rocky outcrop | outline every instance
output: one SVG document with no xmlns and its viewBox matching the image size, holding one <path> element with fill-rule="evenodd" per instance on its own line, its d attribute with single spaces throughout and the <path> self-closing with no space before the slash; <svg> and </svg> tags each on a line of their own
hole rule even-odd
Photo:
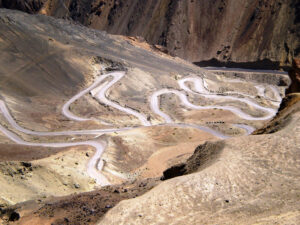
<svg viewBox="0 0 300 225">
<path fill-rule="evenodd" d="M 288 90 L 287 89 L 287 93 L 291 93 L 300 92 L 300 58 L 297 58 L 293 60 L 292 68 L 289 72 L 289 76 L 290 76 L 292 82 Z"/>
<path fill-rule="evenodd" d="M 11 224 L 8 222 L 19 220 L 17 224 L 23 224 L 27 225 L 38 224 L 48 225 L 77 224 L 79 225 L 84 224 L 96 224 L 97 220 L 122 200 L 134 198 L 145 193 L 157 185 L 160 181 L 156 179 L 149 179 L 131 184 L 127 183 L 122 185 L 104 187 L 95 191 L 61 197 L 54 197 L 43 202 L 33 202 L 35 201 L 21 203 L 13 206 L 0 206 L 0 222 L 4 222 L 4 224 Z"/>
<path fill-rule="evenodd" d="M 43 5 L 47 0 L 0 0 L 0 8 L 15 9 L 23 11 L 29 13 L 35 13 L 39 11 Z"/>
<path fill-rule="evenodd" d="M 160 180 L 165 180 L 173 178 L 179 176 L 190 174 L 197 171 L 197 170 L 202 169 L 211 165 L 218 157 L 222 150 L 224 146 L 223 140 L 218 142 L 205 142 L 203 145 L 199 145 L 195 150 L 194 154 L 189 158 L 188 158 L 186 162 L 171 167 L 163 172 L 163 176 Z"/>
<path fill-rule="evenodd" d="M 169 0 L 73 0 L 47 0 L 39 12 L 45 14 L 61 18 L 70 18 L 92 28 L 109 31 L 109 33 L 143 37 L 150 43 L 165 46 L 169 53 L 203 65 L 217 65 L 241 67 L 250 67 L 274 69 L 287 66 L 291 66 L 293 57 L 299 55 L 300 49 L 299 42 L 300 2 L 293 0 L 218 0 L 214 1 L 198 0 L 187 1 L 179 0 L 174 1 Z M 20 1 L 12 0 L 9 5 L 22 10 L 23 7 L 16 7 L 22 2 L 39 2 L 38 7 L 43 0 L 26 0 Z M 7 3 L 1 5 L 7 8 Z"/>
<path fill-rule="evenodd" d="M 68 12 L 70 17 L 90 27 L 102 30 L 106 30 L 110 33 L 144 37 L 149 43 L 166 46 L 170 54 L 179 56 L 190 61 L 197 62 L 214 58 L 218 61 L 229 62 L 254 62 L 268 59 L 275 68 L 281 65 L 290 65 L 292 57 L 299 54 L 299 42 L 297 36 L 299 32 L 299 2 L 290 0 L 280 1 L 259 0 L 251 1 L 222 0 L 212 1 L 199 0 L 189 1 L 178 1 L 162 0 L 138 1 L 134 0 L 126 1 L 119 0 L 101 1 L 90 1 L 90 5 L 80 1 L 69 1 Z M 47 14 L 57 16 L 61 16 L 53 9 Z M 268 63 L 262 62 L 260 67 L 265 67 Z"/>
<path fill-rule="evenodd" d="M 300 93 L 294 93 L 287 95 L 282 101 L 279 110 L 277 114 L 272 120 L 267 123 L 261 128 L 257 130 L 252 133 L 254 135 L 265 134 L 269 134 L 274 133 L 286 126 L 291 122 L 292 115 L 297 112 L 300 111 Z"/>
</svg>

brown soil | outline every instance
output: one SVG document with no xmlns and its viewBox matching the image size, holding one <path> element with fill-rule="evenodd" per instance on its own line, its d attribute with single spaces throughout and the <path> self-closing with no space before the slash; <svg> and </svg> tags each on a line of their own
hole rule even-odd
<svg viewBox="0 0 300 225">
<path fill-rule="evenodd" d="M 3 46 L 3 52 L 7 53 L 1 58 L 4 62 L 0 72 L 5 75 L 5 82 L 0 82 L 0 86 L 3 94 L 10 103 L 17 121 L 24 121 L 31 125 L 27 118 L 42 117 L 39 101 L 34 101 L 33 97 L 37 95 L 47 100 L 43 107 L 43 111 L 60 112 L 60 107 L 56 104 L 49 106 L 47 97 L 53 95 L 62 102 L 77 92 L 92 76 L 88 62 L 92 55 L 114 55 L 119 61 L 125 59 L 132 66 L 136 65 L 153 74 L 153 87 L 155 83 L 169 84 L 161 80 L 170 80 L 169 74 L 184 73 L 196 74 L 200 69 L 173 61 L 166 57 L 161 57 L 153 55 L 141 48 L 137 48 L 123 40 L 119 40 L 96 31 L 92 31 L 80 26 L 76 27 L 65 22 L 52 19 L 50 26 L 46 21 L 45 17 L 26 16 L 18 12 L 5 13 L 1 8 L 0 26 L 4 32 L 0 32 L 2 40 L 13 39 L 12 44 Z M 20 224 L 93 224 L 112 207 L 122 200 L 136 197 L 143 194 L 159 182 L 156 178 L 142 181 L 104 188 L 96 191 L 64 197 L 28 202 L 16 205 L 10 208 L 0 206 L 0 214 L 4 220 L 16 220 Z M 202 142 L 202 138 L 208 139 L 207 135 L 197 134 L 190 136 L 185 129 L 178 129 L 177 132 L 159 127 L 149 129 L 143 128 L 144 132 L 132 131 L 132 137 L 128 134 L 121 139 L 117 137 L 117 133 L 112 136 L 117 150 L 122 152 L 118 155 L 112 154 L 111 158 L 117 157 L 115 161 L 119 166 L 123 157 L 123 165 L 131 166 L 137 163 L 139 155 L 147 153 L 147 157 L 142 158 L 140 167 L 147 160 L 147 166 L 152 167 L 154 173 L 153 177 L 169 166 L 171 152 L 175 158 L 185 158 L 196 146 L 196 141 Z M 219 157 L 218 153 L 223 153 L 222 146 L 207 143 L 197 148 L 196 152 L 185 164 L 183 174 L 195 172 L 204 166 L 210 165 Z M 50 150 L 45 148 L 22 147 L 11 144 L 3 148 L 0 153 L 7 157 L 3 160 L 29 160 L 42 158 L 67 149 L 60 149 Z M 13 55 L 9 53 L 13 51 L 12 45 L 22 49 L 23 55 L 19 63 L 20 71 L 11 73 L 11 68 L 17 67 L 15 61 L 7 62 L 7 58 L 11 59 Z M 60 156 L 55 159 L 49 160 L 49 165 L 53 165 L 53 160 L 57 161 L 57 167 L 52 167 L 55 171 L 63 160 L 72 158 L 71 162 L 66 163 L 70 169 L 76 168 L 77 162 L 73 162 L 78 157 L 69 157 Z M 60 40 L 63 46 L 68 45 L 77 50 L 72 52 L 63 49 L 59 50 L 57 46 L 52 44 L 56 38 Z M 142 73 L 143 82 L 138 83 L 136 79 L 127 85 L 133 89 L 133 82 L 138 87 L 141 83 L 152 84 L 146 80 L 147 76 Z M 84 69 L 78 70 L 72 65 L 78 65 L 77 60 L 82 58 L 86 59 L 79 62 L 85 65 Z M 157 167 L 156 159 L 163 159 L 165 168 Z M 59 122 L 47 116 L 50 128 L 51 123 L 60 124 Z M 129 96 L 137 90 L 130 90 L 119 95 Z M 30 109 L 24 113 L 24 104 L 34 112 L 40 111 L 36 114 L 30 114 Z M 152 154 L 159 147 L 163 150 L 159 156 Z M 48 185 L 49 181 L 42 172 L 41 176 L 44 182 Z M 62 27 L 71 33 L 59 32 L 57 27 Z M 138 145 L 136 140 L 140 141 L 144 134 L 145 142 Z M 7 184 L 8 189 L 12 189 L 15 177 L 13 181 Z M 140 146 L 142 150 L 135 148 L 129 152 L 130 146 Z M 94 41 L 95 45 L 89 46 L 85 40 Z M 83 38 L 79 40 L 71 39 L 79 34 Z M 226 160 L 232 162 L 229 149 Z M 67 174 L 61 178 L 53 173 L 51 177 L 55 176 L 64 181 Z M 189 144 L 178 146 L 177 144 L 184 141 Z M 150 86 L 139 91 L 149 90 L 153 91 Z M 26 24 L 36 24 L 30 27 L 27 31 Z M 102 51 L 100 47 L 109 46 L 111 47 Z M 139 100 L 135 100 L 135 104 L 143 105 Z M 168 193 L 177 187 L 170 186 Z M 209 118 L 215 120 L 219 113 Z M 85 152 L 79 153 L 87 160 Z M 46 37 L 43 41 L 39 40 L 42 35 Z M 177 146 L 172 151 L 171 143 Z M 56 196 L 58 186 L 54 184 Z M 36 73 L 31 73 L 34 68 L 38 69 Z M 125 89 L 120 84 L 119 91 Z M 21 100 L 15 96 L 25 96 Z M 29 49 L 28 46 L 35 46 L 35 49 Z M 42 52 L 38 49 L 47 46 Z M 35 130 L 37 128 L 28 126 L 28 128 Z M 148 144 L 153 140 L 153 147 Z M 114 52 L 117 48 L 119 56 Z M 74 63 L 66 63 L 72 59 Z M 33 66 L 30 61 L 37 62 Z M 51 52 L 61 52 L 54 55 Z M 144 148 L 149 148 L 148 154 Z M 81 190 L 75 187 L 77 193 Z M 49 171 L 46 166 L 42 169 Z M 17 194 L 25 195 L 22 191 Z M 218 179 L 224 177 L 222 173 Z M 51 51 L 56 48 L 60 51 Z M 39 72 L 42 67 L 44 72 Z M 28 55 L 34 58 L 28 59 Z M 37 61 L 43 57 L 43 61 Z M 60 170 L 65 169 L 62 165 Z M 96 33 L 97 38 L 93 39 Z M 22 118 L 17 115 L 24 115 Z M 43 94 L 47 90 L 47 94 Z"/>
<path fill-rule="evenodd" d="M 292 58 L 299 55 L 299 1 L 291 0 L 280 1 L 274 0 L 224 0 L 208 1 L 204 0 L 184 1 L 158 0 L 139 1 L 135 0 L 80 0 L 72 1 L 50 0 L 1 0 L 0 7 L 17 9 L 31 13 L 37 12 L 55 17 L 72 19 L 94 29 L 105 30 L 113 34 L 119 34 L 131 36 L 143 36 L 149 43 L 163 45 L 169 53 L 194 62 L 201 62 L 213 59 L 217 62 L 224 63 L 238 62 L 238 67 L 245 66 L 244 64 L 250 62 L 250 66 L 270 67 L 291 66 Z M 217 65 L 214 62 L 209 65 Z"/>
<path fill-rule="evenodd" d="M 289 75 L 291 79 L 292 82 L 290 86 L 286 92 L 287 93 L 291 93 L 300 92 L 300 58 L 296 58 L 294 59 L 293 60 L 292 68 L 289 72 Z"/>
<path fill-rule="evenodd" d="M 207 143 L 198 147 L 193 156 L 185 163 L 180 165 L 168 174 L 169 177 L 188 174 L 164 181 L 140 197 L 121 202 L 106 214 L 98 224 L 193 224 L 197 221 L 201 221 L 201 224 L 298 224 L 299 218 L 299 192 L 300 188 L 298 179 L 299 175 L 299 122 L 300 115 L 299 104 L 283 104 L 281 112 L 277 116 L 278 120 L 285 112 L 291 119 L 285 126 L 279 127 L 277 132 L 271 134 L 255 135 L 229 139 L 221 142 Z"/>
<path fill-rule="evenodd" d="M 220 142 L 206 142 L 203 144 L 198 146 L 195 150 L 192 156 L 184 163 L 178 164 L 174 166 L 171 167 L 163 172 L 163 177 L 160 179 L 165 180 L 166 180 L 171 178 L 188 174 L 192 173 L 209 166 L 217 159 L 224 146 L 224 142 L 222 141 L 218 141 Z"/>
<path fill-rule="evenodd" d="M 289 124 L 291 117 L 292 114 L 300 110 L 300 94 L 298 93 L 293 93 L 295 94 L 290 94 L 285 97 L 282 101 L 281 105 L 277 114 L 271 121 L 266 124 L 261 128 L 253 132 L 253 135 L 266 134 L 274 133 L 275 132 L 281 129 Z"/>
<path fill-rule="evenodd" d="M 45 158 L 58 153 L 59 152 L 61 152 L 69 150 L 71 148 L 46 148 L 42 147 L 26 146 L 15 144 L 4 144 L 0 143 L 0 161 L 30 161 Z"/>
<path fill-rule="evenodd" d="M 16 205 L 10 208 L 5 208 L 1 210 L 2 214 L 2 218 L 5 223 L 11 223 L 7 220 L 12 220 L 12 217 L 17 213 L 21 218 L 12 224 L 32 225 L 37 224 L 51 224 L 55 225 L 70 224 L 74 225 L 85 224 L 94 224 L 109 210 L 119 202 L 126 199 L 134 198 L 143 194 L 151 189 L 160 182 L 159 179 L 146 179 L 138 182 L 106 187 L 91 192 L 57 198 L 48 199 L 44 201 L 32 202 L 27 202 Z"/>
</svg>

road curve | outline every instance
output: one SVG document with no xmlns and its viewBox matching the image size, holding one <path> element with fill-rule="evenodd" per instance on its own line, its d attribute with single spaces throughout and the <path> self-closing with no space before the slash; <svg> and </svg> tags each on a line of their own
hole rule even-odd
<svg viewBox="0 0 300 225">
<path fill-rule="evenodd" d="M 171 126 L 185 128 L 194 128 L 211 134 L 216 137 L 220 138 L 221 139 L 227 139 L 231 137 L 226 135 L 225 135 L 220 132 L 219 132 L 208 127 L 203 126 L 194 124 L 178 123 L 170 123 L 167 125 Z"/>
<path fill-rule="evenodd" d="M 85 146 L 90 146 L 94 147 L 96 151 L 95 153 L 88 163 L 87 168 L 87 174 L 92 178 L 94 178 L 97 184 L 104 186 L 109 184 L 108 180 L 106 179 L 104 175 L 103 175 L 97 171 L 96 166 L 97 168 L 97 163 L 99 159 L 103 153 L 104 149 L 104 145 L 102 143 L 95 141 L 71 142 L 73 143 L 40 143 L 28 142 L 23 140 L 18 136 L 1 125 L 0 124 L 0 129 L 2 133 L 3 133 L 9 138 L 16 143 L 21 145 L 46 147 L 59 148 L 67 147 L 80 146 L 84 145 Z"/>
<path fill-rule="evenodd" d="M 74 114 L 70 111 L 70 105 L 84 95 L 88 93 L 89 93 L 89 91 L 96 87 L 101 81 L 107 77 L 101 76 L 99 77 L 98 77 L 94 83 L 90 86 L 77 94 L 70 99 L 63 105 L 62 110 L 63 115 L 64 115 L 68 118 L 72 120 L 79 121 L 86 121 L 91 120 L 91 119 L 80 117 Z"/>
<path fill-rule="evenodd" d="M 279 107 L 280 104 L 282 99 L 277 88 L 274 87 L 276 86 L 271 85 L 267 85 L 273 92 L 275 97 L 274 98 L 276 99 L 272 99 L 265 96 L 265 92 L 266 88 L 265 86 L 266 84 L 263 85 L 261 84 L 253 86 L 256 88 L 257 92 L 257 94 L 256 95 L 252 95 L 244 93 L 240 93 L 229 91 L 225 91 L 224 94 L 234 94 L 232 95 L 240 94 L 244 97 L 248 97 L 249 98 L 254 99 L 257 95 L 262 97 L 269 101 L 271 104 L 277 107 Z M 247 81 L 246 80 L 234 79 L 228 79 L 228 78 L 224 81 L 227 83 L 247 83 Z M 208 86 L 207 84 L 203 78 L 203 84 L 206 84 L 204 86 L 208 92 L 207 94 L 218 94 L 213 92 L 208 90 Z"/>
<path fill-rule="evenodd" d="M 0 130 L 10 139 L 18 144 L 30 146 L 53 147 L 55 148 L 68 147 L 83 145 L 87 146 L 88 145 L 93 147 L 96 149 L 95 153 L 91 159 L 88 163 L 87 168 L 87 172 L 90 177 L 95 179 L 96 183 L 103 186 L 109 184 L 107 180 L 99 171 L 102 169 L 103 163 L 100 159 L 102 154 L 104 150 L 104 144 L 97 141 L 89 141 L 65 143 L 40 143 L 28 142 L 23 140 L 18 136 L 1 125 L 0 126 Z M 105 133 L 128 130 L 133 128 L 128 127 L 122 128 L 102 129 L 88 130 L 66 131 L 50 132 L 34 131 L 21 127 L 14 119 L 10 113 L 4 101 L 0 99 L 0 111 L 2 114 L 13 128 L 23 133 L 31 135 L 40 136 L 48 136 L 71 135 L 97 135 Z M 98 100 L 106 104 L 138 117 L 141 121 L 144 126 L 149 126 L 150 124 L 143 115 L 141 116 L 133 110 L 122 107 L 106 99 L 105 92 L 114 84 L 125 75 L 122 73 L 113 73 L 114 80 L 108 83 L 103 85 L 96 93 Z M 76 100 L 85 94 L 97 87 L 98 84 L 107 77 L 112 76 L 112 73 L 99 77 L 95 83 L 86 89 L 82 91 L 73 97 L 64 105 L 63 110 L 64 114 L 71 117 L 69 119 L 79 119 L 79 121 L 85 121 L 72 114 L 69 110 L 69 105 Z M 222 138 L 228 138 L 228 137 L 220 133 L 209 128 L 204 127 L 195 125 L 179 124 L 176 126 L 185 127 L 191 127 L 205 131 L 217 137 Z"/>
<path fill-rule="evenodd" d="M 276 109 L 264 107 L 248 99 L 231 96 L 222 96 L 215 94 L 211 94 L 205 87 L 204 89 L 203 80 L 197 77 L 187 77 L 189 78 L 185 78 L 178 81 L 180 87 L 187 92 L 193 93 L 208 98 L 213 99 L 217 99 L 230 100 L 243 102 L 252 107 L 262 111 L 265 112 L 266 116 L 260 117 L 254 117 L 247 114 L 246 114 L 239 109 L 235 107 L 229 106 L 211 106 L 211 108 L 217 108 L 221 109 L 228 110 L 234 113 L 238 116 L 244 119 L 249 120 L 267 120 L 273 118 L 277 111 Z M 186 86 L 185 82 L 193 82 L 196 92 L 191 90 L 188 86 Z"/>
<path fill-rule="evenodd" d="M 34 131 L 21 127 L 14 119 L 11 115 L 4 101 L 0 99 L 0 110 L 2 114 L 13 128 L 17 130 L 26 134 L 38 136 L 53 136 L 74 135 L 100 135 L 106 133 L 110 133 L 119 131 L 123 131 L 131 129 L 131 127 L 118 128 L 104 129 L 83 130 L 65 131 L 56 131 L 50 132 L 38 131 Z"/>
<path fill-rule="evenodd" d="M 232 137 L 223 134 L 222 133 L 205 126 L 198 125 L 194 124 L 178 123 L 170 123 L 169 126 L 179 127 L 186 128 L 193 128 L 204 131 L 205 132 L 209 133 L 221 139 L 227 139 Z M 243 124 L 233 124 L 234 127 L 240 128 L 246 131 L 246 135 L 249 135 L 256 129 L 251 126 Z"/>
<path fill-rule="evenodd" d="M 215 106 L 217 105 L 211 106 L 200 106 L 192 104 L 187 98 L 186 94 L 180 91 L 171 89 L 163 89 L 154 93 L 151 98 L 151 109 L 154 109 L 154 112 L 164 118 L 164 120 L 168 123 L 172 121 L 172 120 L 169 115 L 166 114 L 159 109 L 158 101 L 158 97 L 161 95 L 168 94 L 174 94 L 178 96 L 183 104 L 188 108 L 197 110 L 212 109 L 219 109 L 226 110 L 230 111 L 238 116 L 243 119 L 248 120 L 253 120 L 251 121 L 258 120 L 267 120 L 272 118 L 276 113 L 276 111 L 270 110 L 272 113 L 262 117 L 254 117 L 244 112 L 238 108 L 231 106 Z"/>
<path fill-rule="evenodd" d="M 99 76 L 92 85 L 85 89 L 80 92 L 74 96 L 63 105 L 62 112 L 65 116 L 73 120 L 79 121 L 83 121 L 90 120 L 90 119 L 79 117 L 70 112 L 70 105 L 84 95 L 90 92 L 93 97 L 96 97 L 97 100 L 111 107 L 115 108 L 128 114 L 130 114 L 138 118 L 143 125 L 145 126 L 149 126 L 152 124 L 147 120 L 146 116 L 134 110 L 129 108 L 123 107 L 108 99 L 107 99 L 105 95 L 108 89 L 121 79 L 125 74 L 125 72 L 112 72 L 107 74 Z M 100 87 L 100 91 L 98 87 L 104 79 L 111 77 L 114 78 L 110 81 L 105 83 Z M 95 93 L 93 90 L 97 90 L 99 91 Z"/>
<path fill-rule="evenodd" d="M 191 92 L 202 95 L 207 98 L 236 100 L 244 102 L 253 107 L 269 114 L 266 116 L 257 118 L 249 115 L 237 108 L 230 106 L 197 106 L 188 101 L 187 94 L 181 91 L 169 89 L 163 89 L 153 93 L 150 100 L 150 106 L 153 112 L 160 116 L 165 120 L 166 124 L 162 124 L 159 126 L 173 126 L 198 129 L 209 133 L 219 138 L 225 139 L 230 137 L 208 127 L 192 124 L 174 123 L 171 117 L 160 110 L 159 96 L 166 94 L 173 94 L 177 95 L 186 107 L 194 109 L 208 109 L 217 108 L 231 111 L 243 119 L 254 120 L 264 120 L 273 117 L 275 110 L 261 106 L 249 100 L 230 96 L 221 96 L 211 93 L 205 89 L 203 82 L 197 78 L 189 78 L 185 78 L 178 81 L 180 87 L 186 92 Z M 62 108 L 62 113 L 71 120 L 80 121 L 86 121 L 91 119 L 79 117 L 70 112 L 70 105 L 84 95 L 90 92 L 92 96 L 102 103 L 134 116 L 138 118 L 143 126 L 151 126 L 151 122 L 147 120 L 147 117 L 135 110 L 121 106 L 114 102 L 109 100 L 105 95 L 108 89 L 110 88 L 124 76 L 126 72 L 113 72 L 99 76 L 92 85 L 81 91 L 64 104 Z M 17 135 L 0 124 L 0 131 L 4 133 L 10 139 L 18 144 L 30 146 L 52 147 L 56 148 L 78 146 L 91 146 L 95 148 L 95 153 L 88 163 L 87 168 L 87 172 L 89 176 L 95 179 L 96 183 L 103 186 L 109 184 L 108 180 L 98 171 L 102 171 L 103 163 L 100 159 L 107 144 L 102 141 L 88 141 L 61 143 L 42 143 L 28 142 L 23 140 Z M 0 99 L 0 112 L 14 129 L 26 134 L 40 136 L 76 135 L 96 135 L 98 137 L 104 133 L 108 133 L 133 129 L 132 127 L 118 128 L 86 130 L 64 131 L 50 132 L 34 131 L 21 127 L 14 119 L 10 113 L 4 101 Z M 253 133 L 254 128 L 250 126 L 242 124 L 234 124 L 234 126 L 244 129 L 249 134 Z M 186 81 L 194 82 L 196 92 L 190 89 L 185 83 Z M 102 82 L 109 77 L 114 78 L 110 81 Z M 281 98 L 280 95 L 274 95 L 277 99 Z M 276 92 L 275 86 L 273 90 L 275 94 Z"/>
<path fill-rule="evenodd" d="M 130 114 L 138 118 L 144 127 L 145 126 L 151 126 L 151 125 L 150 121 L 148 121 L 146 116 L 140 113 L 135 110 L 121 106 L 114 102 L 107 99 L 105 95 L 108 89 L 121 79 L 125 74 L 125 72 L 114 72 L 103 76 L 112 76 L 113 78 L 114 79 L 110 82 L 104 85 L 103 86 L 100 90 L 97 90 L 97 91 L 94 95 L 92 91 L 91 90 L 91 94 L 95 96 L 95 97 L 98 101 L 103 103 L 107 105 L 117 109 L 128 114 Z"/>
</svg>

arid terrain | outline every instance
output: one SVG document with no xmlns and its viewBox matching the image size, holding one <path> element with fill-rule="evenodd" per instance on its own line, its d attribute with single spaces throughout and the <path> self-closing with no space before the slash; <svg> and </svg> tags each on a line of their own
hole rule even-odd
<svg viewBox="0 0 300 225">
<path fill-rule="evenodd" d="M 95 30 L 72 21 L 41 15 L 34 15 L 0 8 L 0 221 L 4 224 L 198 224 L 294 224 L 299 220 L 299 155 L 299 94 L 291 94 L 285 97 L 286 91 L 295 92 L 295 81 L 299 76 L 299 65 L 294 60 L 294 76 L 290 77 L 283 71 L 250 70 L 217 68 L 204 69 L 180 58 L 166 54 L 160 47 L 150 45 L 138 38 L 109 34 L 103 31 Z M 50 10 L 51 1 L 31 1 L 20 9 L 32 13 Z"/>
<path fill-rule="evenodd" d="M 212 1 L 200 0 L 113 0 L 0 0 L 0 7 L 21 10 L 30 13 L 37 13 L 76 21 L 88 27 L 107 31 L 108 33 L 142 37 L 148 42 L 171 54 L 185 59 L 203 66 L 223 66 L 274 69 L 291 67 L 292 59 L 299 56 L 300 44 L 299 40 L 300 32 L 300 0 L 216 0 Z"/>
</svg>

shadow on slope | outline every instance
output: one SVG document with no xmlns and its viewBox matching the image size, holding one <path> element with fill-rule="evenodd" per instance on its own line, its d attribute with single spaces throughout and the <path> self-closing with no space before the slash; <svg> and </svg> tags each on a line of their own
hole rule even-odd
<svg viewBox="0 0 300 225">
<path fill-rule="evenodd" d="M 206 142 L 202 145 L 199 145 L 195 150 L 192 156 L 184 163 L 179 164 L 171 167 L 163 172 L 163 177 L 162 175 L 161 180 L 165 180 L 195 172 L 210 166 L 212 164 L 217 160 L 221 152 L 224 147 L 224 141 L 219 141 L 217 142 Z"/>
<path fill-rule="evenodd" d="M 207 142 L 202 145 L 199 145 L 195 150 L 192 156 L 184 163 L 178 164 L 171 167 L 164 171 L 161 180 L 167 180 L 172 178 L 197 172 L 212 165 L 220 156 L 220 154 L 225 146 L 225 141 L 219 141 L 217 142 Z M 270 134 L 279 131 L 285 127 L 291 122 L 291 118 L 292 114 L 300 110 L 300 94 L 295 93 L 288 95 L 284 98 L 282 102 L 279 110 L 275 118 L 270 121 L 261 128 L 253 132 L 253 135 L 266 134 Z"/>
<path fill-rule="evenodd" d="M 281 66 L 279 61 L 272 61 L 268 59 L 259 60 L 251 62 L 243 62 L 223 61 L 219 61 L 218 59 L 214 58 L 212 59 L 203 61 L 195 62 L 193 63 L 196 65 L 202 67 L 218 67 L 237 68 L 251 69 L 270 70 L 278 70 L 282 69 L 286 71 L 290 71 L 291 67 L 283 66 Z"/>
</svg>

